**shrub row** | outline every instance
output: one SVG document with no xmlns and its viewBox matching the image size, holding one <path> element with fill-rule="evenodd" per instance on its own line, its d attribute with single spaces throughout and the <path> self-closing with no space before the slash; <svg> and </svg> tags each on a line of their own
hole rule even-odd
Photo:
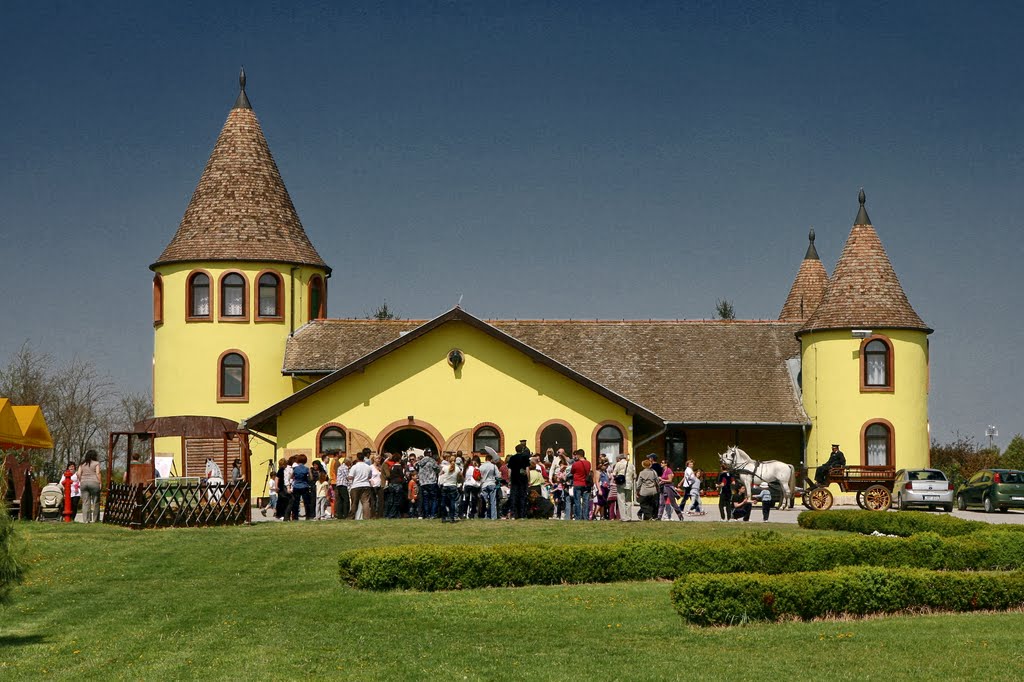
<svg viewBox="0 0 1024 682">
<path fill-rule="evenodd" d="M 969 537 L 943 538 L 932 532 L 908 538 L 891 538 L 854 535 L 844 536 L 787 537 L 774 533 L 760 533 L 741 539 L 722 539 L 677 543 L 655 540 L 630 540 L 613 544 L 571 545 L 504 545 L 482 546 L 450 545 L 415 545 L 345 551 L 339 559 L 340 580 L 359 589 L 379 590 L 410 589 L 426 591 L 533 585 L 594 583 L 676 578 L 684 574 L 753 572 L 773 574 L 825 570 L 842 566 L 863 565 L 958 570 L 994 570 L 1024 568 L 1024 543 L 1012 534 L 980 534 Z"/>
<path fill-rule="evenodd" d="M 926 608 L 957 612 L 983 609 L 1000 610 L 1024 606 L 1024 575 L 1020 572 L 946 572 L 921 569 L 867 567 L 846 567 L 822 572 L 773 575 L 745 573 L 725 575 L 693 574 L 680 577 L 671 588 L 671 601 L 684 620 L 697 625 L 727 625 L 760 620 L 773 621 L 788 617 L 807 619 L 835 615 L 861 615 L 898 612 Z"/>
<path fill-rule="evenodd" d="M 808 529 L 846 531 L 870 534 L 875 531 L 886 534 L 905 537 L 924 532 L 931 532 L 947 537 L 967 535 L 981 531 L 1003 531 L 1014 532 L 1024 531 L 1024 527 L 1008 525 L 994 525 L 979 521 L 966 520 L 946 515 L 939 515 L 923 512 L 893 512 L 858 510 L 831 510 L 827 511 L 804 511 L 798 517 L 798 525 Z"/>
</svg>

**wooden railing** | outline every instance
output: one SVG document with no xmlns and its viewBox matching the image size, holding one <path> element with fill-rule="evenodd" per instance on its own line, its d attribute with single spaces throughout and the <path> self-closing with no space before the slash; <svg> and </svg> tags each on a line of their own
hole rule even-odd
<svg viewBox="0 0 1024 682">
<path fill-rule="evenodd" d="M 160 481 L 136 485 L 111 484 L 107 492 L 103 522 L 137 529 L 171 527 L 190 527 L 224 525 L 239 525 L 251 521 L 250 486 L 245 481 L 211 484 L 194 480 Z"/>
</svg>

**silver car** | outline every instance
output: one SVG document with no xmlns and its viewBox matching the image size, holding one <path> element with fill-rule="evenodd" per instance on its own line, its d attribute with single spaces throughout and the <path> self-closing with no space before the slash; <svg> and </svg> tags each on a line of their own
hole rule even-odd
<svg viewBox="0 0 1024 682">
<path fill-rule="evenodd" d="M 953 508 L 954 496 L 953 484 L 949 481 L 943 472 L 935 469 L 910 469 L 908 470 L 899 470 L 896 474 L 893 490 L 893 505 L 896 509 L 903 510 L 913 507 L 926 507 L 931 510 L 941 508 L 947 512 L 951 512 Z"/>
</svg>

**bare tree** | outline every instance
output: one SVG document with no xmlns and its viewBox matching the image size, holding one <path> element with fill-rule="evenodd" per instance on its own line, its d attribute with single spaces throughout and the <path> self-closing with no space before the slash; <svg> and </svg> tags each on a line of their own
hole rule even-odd
<svg viewBox="0 0 1024 682">
<path fill-rule="evenodd" d="M 35 350 L 27 339 L 11 357 L 6 367 L 0 368 L 0 396 L 9 398 L 14 405 L 40 405 L 46 407 L 51 402 L 52 394 L 50 379 L 54 364 L 53 357 Z"/>
<path fill-rule="evenodd" d="M 92 362 L 75 356 L 71 361 L 57 370 L 53 377 L 53 408 L 54 420 L 50 430 L 54 441 L 54 455 L 56 463 L 73 460 L 80 461 L 89 449 L 105 450 L 105 436 L 113 421 L 116 395 L 114 385 L 110 378 L 100 373 Z"/>
<path fill-rule="evenodd" d="M 50 355 L 34 349 L 31 343 L 27 340 L 0 371 L 0 394 L 11 399 L 14 404 L 37 404 L 41 406 L 54 443 L 54 449 L 47 451 L 33 451 L 30 456 L 38 467 L 49 465 L 50 475 L 63 468 L 63 464 L 70 460 L 80 461 L 88 449 L 106 450 L 106 433 L 114 422 L 117 395 L 112 380 L 99 371 L 92 361 L 75 356 L 63 366 L 57 366 Z"/>
</svg>

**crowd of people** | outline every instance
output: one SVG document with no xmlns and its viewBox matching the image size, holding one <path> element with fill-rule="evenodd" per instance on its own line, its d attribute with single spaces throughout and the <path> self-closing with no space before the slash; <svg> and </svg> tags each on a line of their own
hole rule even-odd
<svg viewBox="0 0 1024 682">
<path fill-rule="evenodd" d="M 643 459 L 639 473 L 628 453 L 613 455 L 600 454 L 593 467 L 584 450 L 547 449 L 543 455 L 533 454 L 522 440 L 513 454 L 503 457 L 487 446 L 482 452 L 437 454 L 429 450 L 378 454 L 365 449 L 352 455 L 334 452 L 311 462 L 304 453 L 281 459 L 269 483 L 269 500 L 260 513 L 282 520 L 401 518 L 440 519 L 447 524 L 466 519 L 510 519 L 615 520 L 627 522 L 646 520 L 683 520 L 687 516 L 706 516 L 702 503 L 704 472 L 688 460 L 681 476 L 677 476 L 667 461 L 652 454 Z M 727 471 L 722 471 L 716 481 L 721 519 L 749 521 L 754 500 L 761 502 L 765 522 L 776 497 L 766 484 L 755 484 L 750 492 Z"/>
</svg>

